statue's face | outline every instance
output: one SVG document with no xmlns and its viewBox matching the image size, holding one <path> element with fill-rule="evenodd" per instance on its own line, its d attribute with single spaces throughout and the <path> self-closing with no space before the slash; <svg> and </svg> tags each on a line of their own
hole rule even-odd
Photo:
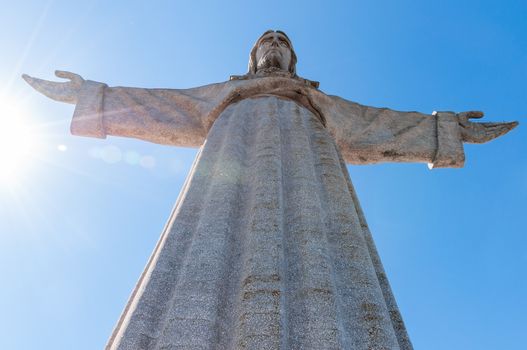
<svg viewBox="0 0 527 350">
<path fill-rule="evenodd" d="M 289 42 L 283 34 L 275 32 L 271 32 L 263 36 L 259 41 L 256 54 L 257 69 L 273 67 L 288 71 L 292 56 L 291 49 Z"/>
</svg>

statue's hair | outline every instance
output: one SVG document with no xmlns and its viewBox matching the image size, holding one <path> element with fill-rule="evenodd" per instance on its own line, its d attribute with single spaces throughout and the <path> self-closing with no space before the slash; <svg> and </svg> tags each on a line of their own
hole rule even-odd
<svg viewBox="0 0 527 350">
<path fill-rule="evenodd" d="M 261 39 L 266 35 L 274 32 L 282 34 L 287 40 L 291 51 L 291 60 L 289 65 L 288 70 L 293 76 L 296 76 L 296 69 L 297 57 L 292 45 L 291 41 L 285 32 L 278 30 L 268 30 L 262 34 L 256 41 L 254 45 L 251 50 L 249 59 L 248 70 L 248 74 L 256 74 L 257 69 L 256 52 L 258 48 Z"/>
</svg>

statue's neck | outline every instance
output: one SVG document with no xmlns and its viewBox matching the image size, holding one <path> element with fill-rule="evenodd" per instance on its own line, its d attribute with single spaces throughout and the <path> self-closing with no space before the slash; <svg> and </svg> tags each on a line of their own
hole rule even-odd
<svg viewBox="0 0 527 350">
<path fill-rule="evenodd" d="M 255 73 L 248 73 L 244 75 L 234 75 L 230 76 L 230 80 L 244 80 L 261 78 L 270 77 L 278 77 L 295 79 L 300 81 L 307 85 L 315 88 L 319 88 L 319 82 L 306 79 L 300 77 L 288 71 L 283 70 L 275 67 L 267 68 L 260 69 Z"/>
<path fill-rule="evenodd" d="M 258 69 L 255 75 L 259 77 L 268 77 L 270 76 L 275 77 L 285 77 L 294 78 L 295 76 L 294 74 L 286 70 L 276 67 L 271 67 L 267 68 L 262 68 Z"/>
</svg>

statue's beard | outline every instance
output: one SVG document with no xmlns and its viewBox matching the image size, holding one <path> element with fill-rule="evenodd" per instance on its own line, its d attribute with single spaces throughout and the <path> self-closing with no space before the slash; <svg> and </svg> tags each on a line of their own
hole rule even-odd
<svg viewBox="0 0 527 350">
<path fill-rule="evenodd" d="M 281 65 L 281 57 L 280 55 L 273 52 L 270 52 L 261 58 L 257 65 L 258 70 L 259 69 L 264 69 L 275 68 L 285 70 Z"/>
</svg>

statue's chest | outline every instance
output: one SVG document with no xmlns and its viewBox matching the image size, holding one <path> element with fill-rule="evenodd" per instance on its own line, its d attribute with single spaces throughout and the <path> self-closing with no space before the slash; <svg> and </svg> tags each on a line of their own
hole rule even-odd
<svg viewBox="0 0 527 350">
<path fill-rule="evenodd" d="M 230 104 L 219 116 L 215 123 L 229 123 L 233 122 L 237 124 L 241 127 L 244 125 L 264 122 L 273 124 L 284 127 L 292 123 L 302 125 L 312 124 L 318 128 L 324 128 L 321 118 L 317 112 L 311 108 L 308 101 L 300 98 L 293 99 L 285 96 L 270 94 L 258 94 Z"/>
</svg>

